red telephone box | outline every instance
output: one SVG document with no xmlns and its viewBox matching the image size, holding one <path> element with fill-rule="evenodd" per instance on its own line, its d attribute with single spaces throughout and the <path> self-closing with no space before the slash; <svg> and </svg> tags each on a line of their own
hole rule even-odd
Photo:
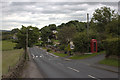
<svg viewBox="0 0 120 80">
<path fill-rule="evenodd" d="M 96 39 L 92 39 L 91 42 L 91 51 L 92 53 L 96 53 L 97 51 L 97 40 Z"/>
</svg>

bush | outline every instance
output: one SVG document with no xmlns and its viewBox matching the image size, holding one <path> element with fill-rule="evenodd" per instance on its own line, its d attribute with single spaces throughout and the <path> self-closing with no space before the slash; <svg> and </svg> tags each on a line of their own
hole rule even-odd
<svg viewBox="0 0 120 80">
<path fill-rule="evenodd" d="M 39 46 L 42 46 L 43 45 L 43 41 L 38 41 L 38 42 L 33 45 Z"/>
<path fill-rule="evenodd" d="M 75 36 L 73 39 L 73 42 L 75 46 L 75 51 L 78 51 L 82 53 L 90 51 L 89 50 L 90 44 L 90 40 L 87 36 L 86 33 L 79 33 L 76 35 Z"/>
<path fill-rule="evenodd" d="M 48 49 L 47 48 L 47 52 L 50 52 L 52 50 Z"/>
<path fill-rule="evenodd" d="M 60 50 L 64 50 L 65 46 L 66 45 L 60 45 Z"/>
<path fill-rule="evenodd" d="M 18 43 L 18 40 L 12 39 L 11 41 L 14 43 Z"/>
<path fill-rule="evenodd" d="M 97 51 L 99 52 L 104 50 L 104 44 L 100 41 L 98 41 L 97 44 Z"/>
<path fill-rule="evenodd" d="M 104 48 L 106 52 L 106 57 L 108 57 L 112 55 L 120 56 L 120 47 L 119 42 L 120 44 L 120 38 L 114 38 L 110 39 L 107 39 L 103 41 L 104 45 Z"/>
<path fill-rule="evenodd" d="M 22 48 L 21 45 L 17 44 L 16 45 L 14 48 L 15 49 L 21 49 Z"/>
</svg>

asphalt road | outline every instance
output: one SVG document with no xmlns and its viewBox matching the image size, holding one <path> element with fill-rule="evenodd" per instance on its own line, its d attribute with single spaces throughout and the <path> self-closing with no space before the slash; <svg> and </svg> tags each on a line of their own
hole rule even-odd
<svg viewBox="0 0 120 80">
<path fill-rule="evenodd" d="M 30 53 L 34 61 L 39 69 L 39 70 L 44 77 L 45 78 L 91 78 L 91 79 L 93 78 L 95 80 L 95 79 L 97 80 L 101 80 L 98 78 L 118 78 L 118 74 L 113 72 L 111 72 L 104 70 L 96 68 L 95 68 L 89 65 L 92 65 L 92 61 L 93 63 L 97 61 L 97 59 L 96 58 L 92 58 L 83 60 L 71 60 L 67 61 L 62 58 L 56 56 L 56 57 L 53 56 L 49 54 L 45 51 L 39 48 L 35 47 L 32 48 L 29 48 Z M 98 60 L 100 60 L 99 57 Z"/>
</svg>

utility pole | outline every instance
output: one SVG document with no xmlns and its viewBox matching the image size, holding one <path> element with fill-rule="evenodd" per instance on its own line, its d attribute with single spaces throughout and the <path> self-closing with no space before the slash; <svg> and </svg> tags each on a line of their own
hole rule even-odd
<svg viewBox="0 0 120 80">
<path fill-rule="evenodd" d="M 87 35 L 89 41 L 89 13 L 87 13 Z M 88 47 L 88 52 L 89 50 L 89 45 Z"/>
<path fill-rule="evenodd" d="M 87 13 L 87 35 L 89 39 L 89 13 Z"/>
<path fill-rule="evenodd" d="M 28 41 L 28 29 L 26 27 L 26 44 L 25 55 L 25 60 L 27 57 L 27 53 Z"/>
<path fill-rule="evenodd" d="M 27 30 L 27 48 L 28 46 L 28 28 Z"/>
</svg>

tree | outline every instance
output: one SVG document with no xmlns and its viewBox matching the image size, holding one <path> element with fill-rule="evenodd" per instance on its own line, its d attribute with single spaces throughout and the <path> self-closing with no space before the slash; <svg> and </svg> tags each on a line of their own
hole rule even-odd
<svg viewBox="0 0 120 80">
<path fill-rule="evenodd" d="M 71 41 L 73 37 L 76 32 L 76 28 L 74 27 L 69 27 L 71 26 L 67 27 L 64 27 L 60 29 L 62 30 L 58 31 L 58 39 L 59 39 L 61 43 L 66 44 L 67 44 L 67 42 Z"/>
<path fill-rule="evenodd" d="M 48 43 L 48 39 L 52 39 L 53 37 L 53 32 L 51 31 L 56 30 L 56 25 L 55 24 L 51 24 L 47 26 L 46 26 L 41 29 L 40 28 L 41 34 L 41 38 L 43 39 L 41 39 L 45 45 L 46 44 Z"/>
<path fill-rule="evenodd" d="M 1 36 L 2 34 L 2 40 L 8 40 L 12 38 L 11 32 L 9 31 L 7 31 L 3 32 L 3 30 Z"/>
<path fill-rule="evenodd" d="M 43 44 L 47 44 L 48 39 L 51 38 L 52 34 L 52 32 L 48 26 L 43 27 L 40 31 L 41 31 L 41 39 L 43 42 Z"/>
<path fill-rule="evenodd" d="M 57 27 L 60 28 L 61 28 L 65 26 L 65 23 L 62 23 L 62 24 Z"/>
<path fill-rule="evenodd" d="M 12 29 L 11 33 L 14 34 L 20 31 L 19 30 L 18 28 L 13 28 L 15 29 Z"/>
<path fill-rule="evenodd" d="M 107 25 L 110 21 L 111 23 L 112 19 L 114 19 L 116 17 L 115 14 L 115 10 L 112 10 L 108 7 L 101 7 L 99 10 L 99 8 L 95 10 L 95 13 L 94 11 L 92 19 L 96 24 L 97 22 L 97 26 L 96 27 L 98 28 L 96 28 L 98 32 L 102 32 L 101 33 L 105 31 L 105 25 Z"/>
<path fill-rule="evenodd" d="M 107 35 L 107 37 L 116 37 L 120 36 L 120 28 L 119 30 L 120 24 L 120 15 L 115 19 L 113 19 L 110 23 L 105 26 L 105 31 Z"/>
<path fill-rule="evenodd" d="M 73 20 L 68 22 L 66 23 L 67 24 L 63 23 L 57 27 L 60 29 L 63 27 L 68 26 L 66 27 L 72 26 L 70 27 L 75 27 L 78 32 L 83 32 L 84 31 L 86 27 L 85 28 L 86 23 L 84 22 L 80 22 L 77 20 Z"/>
<path fill-rule="evenodd" d="M 85 29 L 85 24 L 87 24 L 83 22 L 79 22 L 78 20 L 74 20 L 72 21 L 68 21 L 70 22 L 66 23 L 66 26 L 73 26 L 77 28 L 75 29 L 79 32 L 83 32 Z"/>
<path fill-rule="evenodd" d="M 37 27 L 27 26 L 29 27 L 22 26 L 22 27 L 17 34 L 18 42 L 18 44 L 16 45 L 18 45 L 24 49 L 25 51 L 25 58 L 26 60 L 27 48 L 27 47 L 31 47 L 38 41 L 39 37 L 39 29 Z"/>
<path fill-rule="evenodd" d="M 56 30 L 56 25 L 55 24 L 51 24 L 48 26 L 50 29 L 51 30 Z"/>
<path fill-rule="evenodd" d="M 76 34 L 73 39 L 73 42 L 75 46 L 75 51 L 82 52 L 80 53 L 88 52 L 90 50 L 88 49 L 90 46 L 90 37 L 89 39 L 85 32 L 79 32 L 81 33 L 76 33 Z"/>
</svg>

